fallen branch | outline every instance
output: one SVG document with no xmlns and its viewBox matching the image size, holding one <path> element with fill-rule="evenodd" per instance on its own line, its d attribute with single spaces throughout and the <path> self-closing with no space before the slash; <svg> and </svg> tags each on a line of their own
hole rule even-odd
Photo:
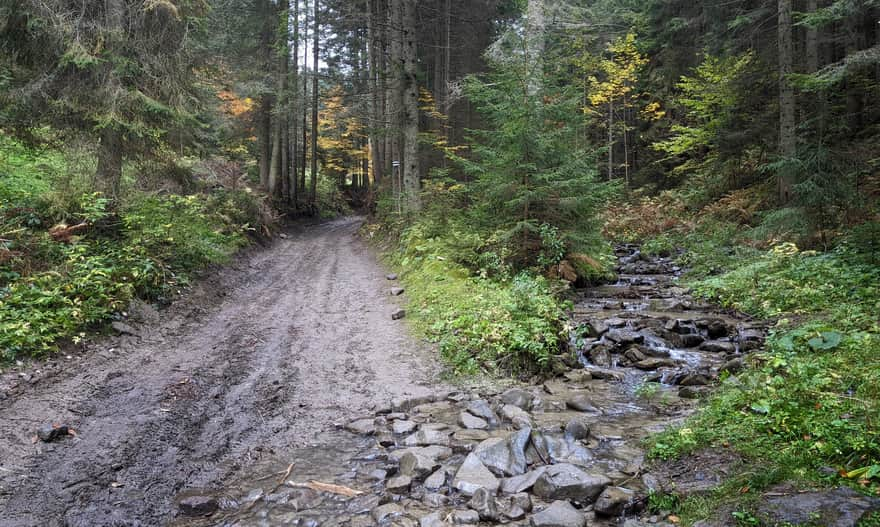
<svg viewBox="0 0 880 527">
<path fill-rule="evenodd" d="M 348 487 L 332 484 L 320 482 L 312 480 L 306 483 L 302 483 L 288 482 L 288 485 L 297 488 L 306 488 L 320 492 L 325 492 L 348 497 L 356 497 L 364 494 L 363 492 Z"/>
</svg>

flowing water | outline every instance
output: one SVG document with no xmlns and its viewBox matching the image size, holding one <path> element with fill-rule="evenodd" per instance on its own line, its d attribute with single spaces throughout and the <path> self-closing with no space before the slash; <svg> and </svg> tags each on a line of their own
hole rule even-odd
<svg viewBox="0 0 880 527">
<path fill-rule="evenodd" d="M 219 510 L 206 517 L 179 516 L 174 526 L 338 526 L 395 525 L 433 527 L 464 519 L 469 497 L 456 488 L 455 477 L 467 455 L 498 439 L 508 441 L 516 429 L 531 430 L 530 443 L 520 451 L 531 471 L 552 463 L 569 463 L 608 477 L 615 485 L 633 491 L 633 498 L 611 517 L 598 514 L 589 503 L 579 503 L 591 525 L 619 525 L 626 516 L 637 518 L 644 507 L 646 494 L 644 438 L 686 418 L 723 369 L 734 369 L 739 356 L 761 346 L 761 329 L 695 300 L 678 284 L 681 271 L 670 258 L 644 257 L 634 245 L 619 247 L 619 279 L 616 283 L 578 291 L 572 316 L 571 347 L 577 351 L 578 362 L 571 362 L 557 377 L 517 386 L 513 391 L 487 387 L 440 393 L 378 409 L 354 424 L 346 423 L 311 447 L 270 452 L 257 464 L 240 471 L 241 476 L 223 489 L 187 490 L 178 500 L 206 498 Z M 441 485 L 428 489 L 423 474 L 402 485 L 397 479 L 400 453 L 416 445 L 430 448 Z M 522 515 L 519 510 L 481 519 L 481 524 L 529 525 L 529 517 L 548 505 L 544 498 L 532 494 L 528 499 L 533 511 Z M 485 401 L 499 421 L 477 431 L 462 420 L 475 402 Z M 589 428 L 589 436 L 574 439 L 562 431 L 576 421 Z M 319 489 L 313 482 L 336 484 L 360 494 L 354 497 Z M 510 501 L 502 491 L 496 501 L 501 511 L 510 510 Z"/>
</svg>

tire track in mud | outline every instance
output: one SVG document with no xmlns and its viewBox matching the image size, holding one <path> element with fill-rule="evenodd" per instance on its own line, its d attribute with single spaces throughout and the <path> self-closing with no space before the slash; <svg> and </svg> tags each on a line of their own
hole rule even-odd
<svg viewBox="0 0 880 527">
<path fill-rule="evenodd" d="M 403 325 L 390 320 L 392 309 L 383 270 L 356 235 L 360 220 L 351 217 L 303 229 L 267 250 L 254 253 L 196 287 L 187 298 L 164 313 L 156 324 L 141 327 L 142 338 L 116 338 L 98 344 L 80 364 L 9 397 L 0 410 L 0 526 L 132 526 L 165 524 L 174 516 L 173 496 L 184 489 L 216 486 L 267 453 L 307 445 L 335 424 L 396 397 L 431 393 L 437 380 L 430 352 L 408 335 Z M 65 422 L 78 430 L 78 438 L 51 444 L 31 444 L 36 423 Z"/>
</svg>

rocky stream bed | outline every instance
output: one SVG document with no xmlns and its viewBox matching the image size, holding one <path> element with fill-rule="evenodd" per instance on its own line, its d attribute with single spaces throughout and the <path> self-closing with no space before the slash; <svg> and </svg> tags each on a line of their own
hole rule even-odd
<svg viewBox="0 0 880 527">
<path fill-rule="evenodd" d="M 667 525 L 667 516 L 645 511 L 649 492 L 662 490 L 697 491 L 717 486 L 723 474 L 710 465 L 655 473 L 645 470 L 644 437 L 683 420 L 724 370 L 734 374 L 742 367 L 744 355 L 763 346 L 764 327 L 726 314 L 692 299 L 676 282 L 681 270 L 669 259 L 644 257 L 636 247 L 619 247 L 619 282 L 580 291 L 572 317 L 571 345 L 577 349 L 579 360 L 556 358 L 553 377 L 503 389 L 470 389 L 378 402 L 374 412 L 340 426 L 314 445 L 284 456 L 271 454 L 223 491 L 192 490 L 178 496 L 179 518 L 173 525 L 267 526 L 271 525 L 440 527 L 448 525 L 500 524 L 554 527 Z"/>
</svg>

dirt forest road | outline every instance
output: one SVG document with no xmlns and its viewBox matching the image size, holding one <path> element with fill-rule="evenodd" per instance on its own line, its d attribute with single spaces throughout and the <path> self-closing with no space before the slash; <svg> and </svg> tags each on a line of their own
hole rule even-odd
<svg viewBox="0 0 880 527">
<path fill-rule="evenodd" d="M 427 395 L 436 387 L 436 369 L 429 350 L 410 336 L 402 323 L 390 320 L 395 307 L 388 293 L 391 282 L 357 234 L 361 221 L 355 217 L 299 229 L 267 250 L 255 251 L 202 283 L 162 314 L 148 311 L 134 325 L 138 335 L 106 339 L 60 367 L 36 374 L 38 383 L 23 382 L 0 402 L 0 523 L 3 527 L 34 526 L 150 526 L 166 524 L 174 515 L 173 497 L 184 489 L 217 486 L 267 451 L 307 445 L 333 426 L 396 397 Z M 67 423 L 77 431 L 77 437 L 52 443 L 33 442 L 36 429 L 45 422 Z"/>
</svg>

